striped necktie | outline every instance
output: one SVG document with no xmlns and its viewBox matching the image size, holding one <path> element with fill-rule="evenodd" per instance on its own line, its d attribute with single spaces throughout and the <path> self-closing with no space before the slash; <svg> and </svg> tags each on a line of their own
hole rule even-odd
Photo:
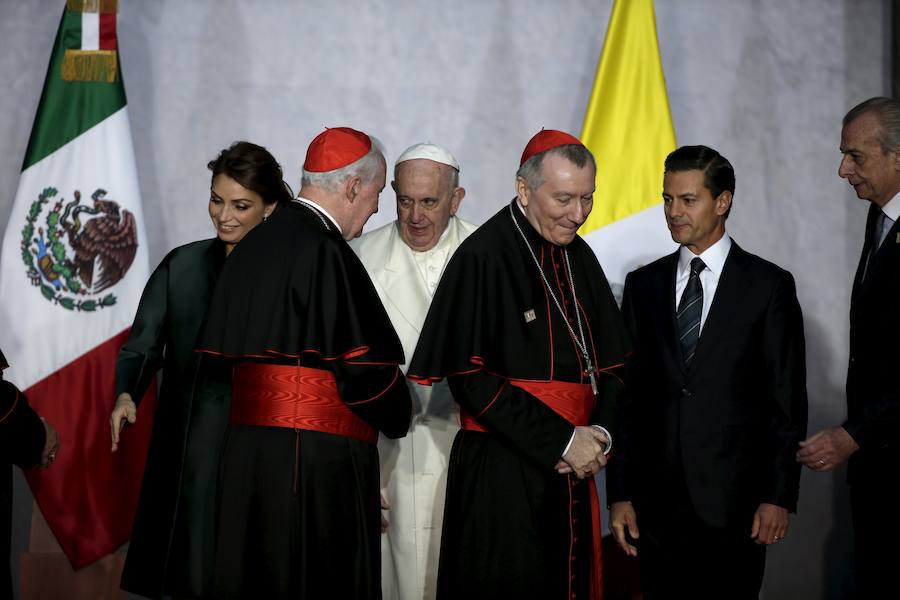
<svg viewBox="0 0 900 600">
<path fill-rule="evenodd" d="M 676 317 L 685 366 L 690 366 L 699 340 L 703 301 L 703 291 L 699 275 L 706 267 L 701 258 L 697 257 L 690 262 L 690 275 L 685 289 L 680 300 Z"/>
</svg>

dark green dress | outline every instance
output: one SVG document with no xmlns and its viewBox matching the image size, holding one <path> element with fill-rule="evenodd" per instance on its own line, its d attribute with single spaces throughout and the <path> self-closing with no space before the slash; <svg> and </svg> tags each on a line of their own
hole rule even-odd
<svg viewBox="0 0 900 600">
<path fill-rule="evenodd" d="M 199 378 L 201 356 L 193 351 L 203 323 L 209 299 L 226 256 L 224 244 L 216 238 L 184 245 L 171 251 L 152 274 L 144 290 L 129 339 L 118 355 L 116 367 L 116 395 L 127 391 L 138 404 L 158 371 L 162 369 L 162 381 L 140 498 L 121 583 L 122 589 L 150 597 L 166 595 L 197 597 L 206 596 L 214 546 L 214 501 L 219 451 L 227 424 L 230 394 L 230 386 L 216 383 L 216 377 Z"/>
</svg>

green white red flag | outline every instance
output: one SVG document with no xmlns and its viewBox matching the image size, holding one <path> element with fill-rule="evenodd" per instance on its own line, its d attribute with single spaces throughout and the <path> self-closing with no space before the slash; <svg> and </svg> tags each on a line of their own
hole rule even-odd
<svg viewBox="0 0 900 600">
<path fill-rule="evenodd" d="M 116 455 L 111 453 L 108 419 L 114 400 L 115 357 L 127 334 L 148 274 L 148 257 L 140 196 L 116 34 L 117 2 L 109 0 L 68 0 L 61 20 L 26 154 L 14 203 L 4 235 L 0 265 L 0 344 L 11 365 L 5 376 L 25 391 L 33 407 L 60 432 L 61 447 L 50 469 L 29 471 L 27 477 L 36 501 L 58 542 L 75 568 L 83 567 L 111 552 L 128 540 L 135 511 L 151 427 L 155 394 L 141 405 L 142 416 L 125 437 Z"/>
</svg>

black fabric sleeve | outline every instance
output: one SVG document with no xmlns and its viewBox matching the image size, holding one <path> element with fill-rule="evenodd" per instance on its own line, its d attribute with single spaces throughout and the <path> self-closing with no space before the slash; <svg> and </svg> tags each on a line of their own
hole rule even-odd
<svg viewBox="0 0 900 600">
<path fill-rule="evenodd" d="M 862 449 L 871 448 L 880 448 L 890 445 L 895 438 L 900 427 L 900 378 L 893 377 L 892 389 L 881 392 L 874 401 L 868 402 L 860 413 L 847 419 L 842 426 Z M 897 365 L 886 365 L 882 372 L 890 373 Z"/>
<path fill-rule="evenodd" d="M 621 309 L 623 320 L 635 343 L 635 352 L 628 357 L 624 370 L 625 385 L 617 391 L 615 430 L 610 431 L 614 437 L 614 455 L 608 463 L 606 470 L 606 484 L 609 504 L 621 501 L 631 500 L 631 493 L 628 483 L 628 463 L 632 436 L 631 431 L 633 405 L 632 396 L 638 383 L 636 372 L 637 364 L 636 360 L 639 356 L 638 339 L 632 302 L 632 274 L 626 276 Z"/>
<path fill-rule="evenodd" d="M 552 469 L 561 457 L 574 431 L 574 426 L 532 395 L 510 383 L 504 378 L 480 371 L 472 373 L 452 376 L 447 379 L 454 398 L 466 411 L 488 429 L 526 456 L 544 467 Z"/>
<path fill-rule="evenodd" d="M 769 394 L 771 404 L 766 443 L 760 450 L 768 453 L 770 469 L 768 481 L 769 489 L 761 491 L 763 500 L 795 512 L 799 493 L 800 466 L 795 457 L 801 440 L 805 439 L 807 426 L 807 403 L 805 353 L 805 342 L 801 309 L 798 302 L 793 277 L 786 271 L 776 284 L 767 311 L 764 328 L 765 366 L 770 387 Z"/>
<path fill-rule="evenodd" d="M 116 362 L 116 397 L 125 392 L 129 393 L 137 406 L 140 402 L 148 386 L 163 365 L 164 338 L 163 333 L 167 313 L 168 289 L 168 263 L 165 259 L 153 273 L 144 289 L 131 330 L 129 338 L 119 351 Z"/>
<path fill-rule="evenodd" d="M 385 365 L 359 364 L 336 361 L 333 367 L 341 397 L 354 413 L 387 436 L 393 439 L 404 437 L 408 431 L 412 412 L 412 404 L 408 386 L 398 366 L 394 365 Z"/>
<path fill-rule="evenodd" d="M 40 464 L 46 440 L 46 430 L 42 420 L 30 406 L 24 394 L 18 391 L 11 383 L 0 380 L 0 460 L 10 462 L 24 468 Z"/>
<path fill-rule="evenodd" d="M 591 418 L 591 423 L 604 427 L 615 440 L 619 436 L 618 432 L 621 408 L 620 407 L 624 390 L 624 383 L 620 376 L 623 370 L 621 367 L 612 372 L 600 373 L 597 379 L 598 392 L 596 396 L 596 405 Z"/>
</svg>

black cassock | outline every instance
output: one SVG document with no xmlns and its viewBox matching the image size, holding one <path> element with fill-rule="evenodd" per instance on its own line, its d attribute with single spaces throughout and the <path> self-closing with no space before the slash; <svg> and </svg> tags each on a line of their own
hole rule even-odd
<svg viewBox="0 0 900 600">
<path fill-rule="evenodd" d="M 253 229 L 234 250 L 223 269 L 209 309 L 199 349 L 236 365 L 234 373 L 247 369 L 270 369 L 290 366 L 333 374 L 340 400 L 361 420 L 390 437 L 403 437 L 409 424 L 411 405 L 407 387 L 398 368 L 404 361 L 402 348 L 363 266 L 326 217 L 310 206 L 294 203 L 277 211 L 271 219 Z M 380 520 L 378 454 L 374 443 L 309 427 L 295 428 L 234 423 L 239 394 L 234 394 L 229 428 L 221 465 L 218 539 L 213 590 L 216 598 L 380 598 Z"/>
<path fill-rule="evenodd" d="M 10 568 L 10 547 L 12 504 L 12 464 L 25 468 L 35 466 L 41 462 L 42 454 L 46 441 L 46 431 L 42 421 L 30 406 L 25 396 L 12 384 L 2 380 L 2 371 L 9 366 L 1 350 L 0 353 L 0 546 L 0 598 L 13 598 Z"/>
<path fill-rule="evenodd" d="M 599 587 L 598 579 L 591 583 L 599 557 L 593 541 L 600 539 L 599 523 L 592 519 L 591 492 L 592 480 L 557 474 L 554 468 L 573 433 L 573 425 L 531 394 L 510 381 L 588 383 L 584 362 L 512 218 L 516 219 L 563 308 L 575 334 L 580 339 L 565 254 L 571 268 L 586 341 L 597 376 L 596 404 L 588 422 L 612 429 L 621 380 L 619 376 L 629 345 L 627 334 L 606 279 L 590 247 L 578 236 L 565 249 L 547 242 L 532 228 L 514 200 L 467 238 L 451 259 L 436 293 L 407 374 L 419 382 L 447 377 L 456 402 L 488 432 L 464 429 L 456 436 L 450 459 L 438 580 L 438 598 L 583 598 Z"/>
</svg>

